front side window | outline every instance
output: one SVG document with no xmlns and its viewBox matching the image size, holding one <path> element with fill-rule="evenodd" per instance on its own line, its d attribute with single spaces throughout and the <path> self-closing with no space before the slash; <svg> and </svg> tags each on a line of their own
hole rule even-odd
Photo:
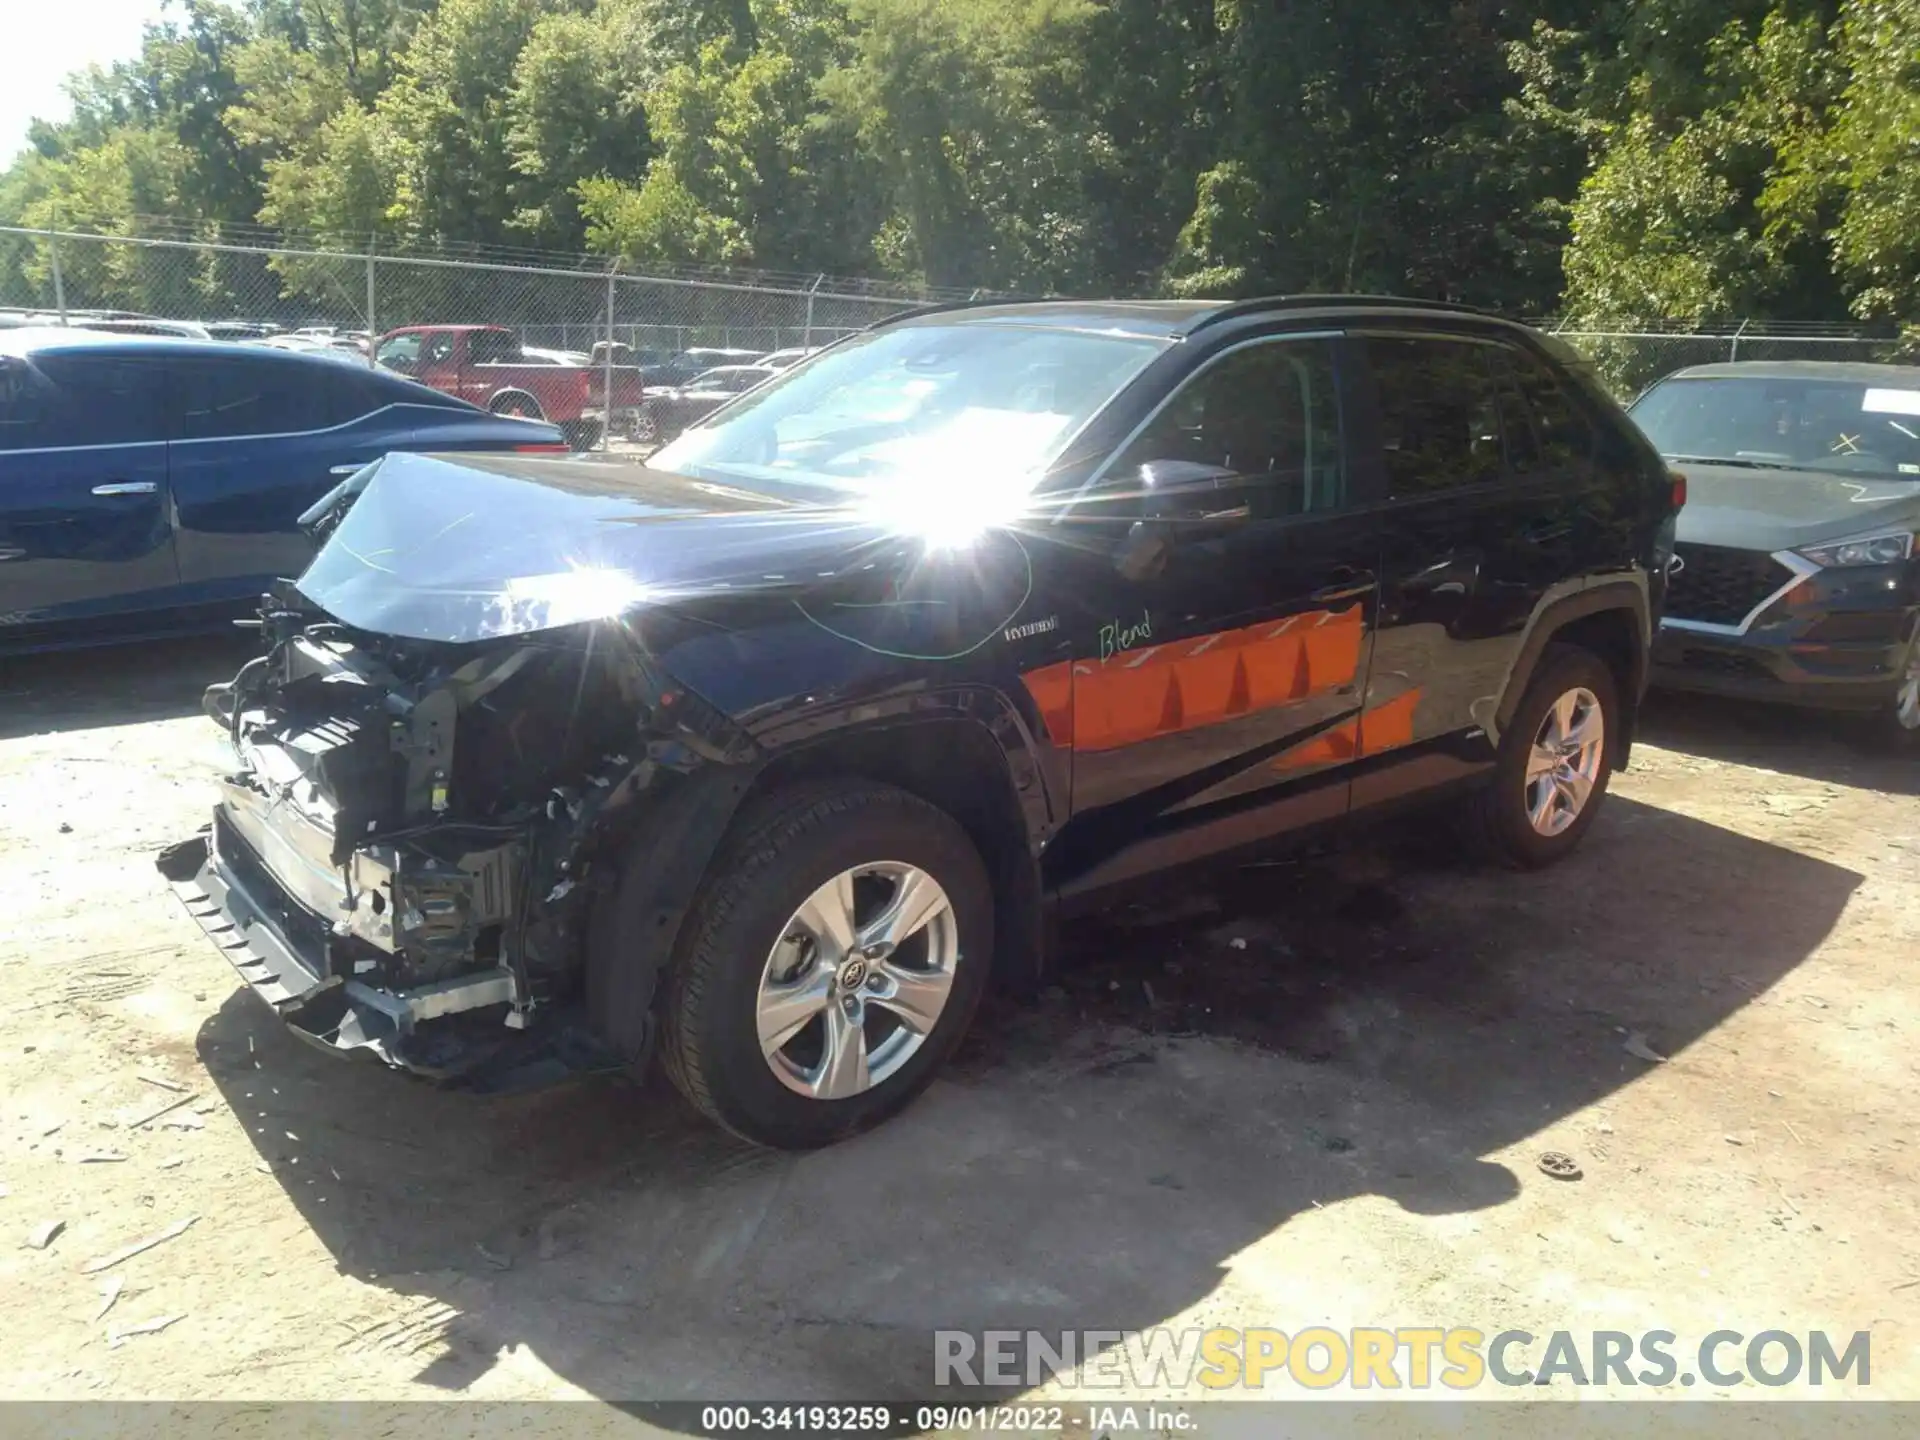
<svg viewBox="0 0 1920 1440">
<path fill-rule="evenodd" d="M 1438 337 L 1408 338 L 1374 336 L 1364 342 L 1377 390 L 1389 496 L 1400 498 L 1442 493 L 1499 481 L 1505 468 L 1498 396 L 1490 363 L 1493 347 L 1475 342 Z"/>
<path fill-rule="evenodd" d="M 421 351 L 421 338 L 417 333 L 396 336 L 381 343 L 376 356 L 380 364 L 400 372 L 409 373 L 418 367 Z"/>
<path fill-rule="evenodd" d="M 1920 481 L 1920 387 L 1795 377 L 1785 378 L 1704 377 L 1670 379 L 1657 385 L 1632 406 L 1631 416 L 1667 459 L 1711 462 L 1750 469 L 1838 473 Z"/>
<path fill-rule="evenodd" d="M 1144 464 L 1183 461 L 1231 473 L 1254 518 L 1272 518 L 1337 509 L 1345 502 L 1345 471 L 1341 454 L 1339 410 L 1332 342 L 1319 340 L 1265 341 L 1224 355 L 1186 383 L 1154 417 L 1109 470 L 1108 485 L 1130 485 Z"/>
<path fill-rule="evenodd" d="M 1079 429 L 1164 348 L 1157 339 L 1000 322 L 901 325 L 859 337 L 802 366 L 754 384 L 753 389 L 654 455 L 649 465 L 700 479 L 807 500 L 885 495 L 900 512 L 947 507 L 964 497 L 1007 500 L 1028 495 Z"/>
</svg>

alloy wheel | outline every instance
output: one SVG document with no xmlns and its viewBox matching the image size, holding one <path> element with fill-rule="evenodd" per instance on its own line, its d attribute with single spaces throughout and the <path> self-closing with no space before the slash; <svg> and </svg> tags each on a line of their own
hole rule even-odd
<svg viewBox="0 0 1920 1440">
<path fill-rule="evenodd" d="M 813 892 L 786 923 L 765 964 L 756 1000 L 757 1031 L 763 1055 L 776 1077 L 791 1091 L 818 1100 L 846 1100 L 884 1083 L 909 1062 L 935 1028 L 951 995 L 959 954 L 957 918 L 947 894 L 930 873 L 903 862 L 878 862 L 843 871 Z"/>
<path fill-rule="evenodd" d="M 1525 797 L 1528 818 L 1535 832 L 1547 838 L 1564 834 L 1585 811 L 1602 772 L 1606 736 L 1604 712 L 1596 694 L 1582 686 L 1564 692 L 1548 710 L 1533 741 L 1526 768 Z"/>
<path fill-rule="evenodd" d="M 1916 640 L 1910 653 L 1904 677 L 1895 697 L 1895 718 L 1900 728 L 1908 732 L 1920 731 L 1920 638 Z"/>
</svg>

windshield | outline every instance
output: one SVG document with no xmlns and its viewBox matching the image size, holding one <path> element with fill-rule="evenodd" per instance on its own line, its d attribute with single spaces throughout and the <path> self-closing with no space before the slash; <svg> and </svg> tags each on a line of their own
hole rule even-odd
<svg viewBox="0 0 1920 1440">
<path fill-rule="evenodd" d="M 1162 350 L 1164 341 L 1001 323 L 900 326 L 855 338 L 776 376 L 663 449 L 649 462 L 655 468 L 781 494 L 797 486 L 829 487 L 854 496 L 888 492 L 892 500 L 962 484 L 1025 495 L 1083 424 Z"/>
<path fill-rule="evenodd" d="M 1664 456 L 1766 468 L 1848 473 L 1920 480 L 1920 389 L 1798 378 L 1682 378 L 1661 382 L 1635 403 L 1631 415 Z"/>
</svg>

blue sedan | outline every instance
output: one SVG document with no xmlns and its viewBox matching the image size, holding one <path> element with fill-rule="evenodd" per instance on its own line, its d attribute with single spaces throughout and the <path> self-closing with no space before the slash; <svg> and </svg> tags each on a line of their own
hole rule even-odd
<svg viewBox="0 0 1920 1440">
<path fill-rule="evenodd" d="M 561 434 L 550 425 L 493 415 L 398 376 L 299 352 L 61 329 L 0 329 L 0 652 L 13 653 L 222 628 L 277 577 L 298 575 L 312 551 L 296 520 L 343 476 L 391 451 L 565 451 Z"/>
</svg>

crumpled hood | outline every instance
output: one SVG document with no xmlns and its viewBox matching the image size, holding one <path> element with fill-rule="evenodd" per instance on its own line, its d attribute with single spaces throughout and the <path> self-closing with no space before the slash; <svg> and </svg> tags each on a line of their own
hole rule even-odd
<svg viewBox="0 0 1920 1440">
<path fill-rule="evenodd" d="M 885 527 L 837 508 L 788 502 L 652 470 L 633 462 L 498 455 L 447 457 L 395 454 L 384 460 L 297 583 L 301 593 L 340 622 L 363 630 L 408 638 L 458 643 L 531 632 L 607 618 L 675 597 L 797 586 L 862 565 L 893 538 Z"/>
<path fill-rule="evenodd" d="M 1854 474 L 1756 469 L 1683 461 L 1673 463 L 1688 479 L 1688 498 L 1678 520 L 1677 538 L 1684 542 L 1772 552 L 1873 532 L 1920 527 L 1920 481 L 1888 480 Z"/>
</svg>

